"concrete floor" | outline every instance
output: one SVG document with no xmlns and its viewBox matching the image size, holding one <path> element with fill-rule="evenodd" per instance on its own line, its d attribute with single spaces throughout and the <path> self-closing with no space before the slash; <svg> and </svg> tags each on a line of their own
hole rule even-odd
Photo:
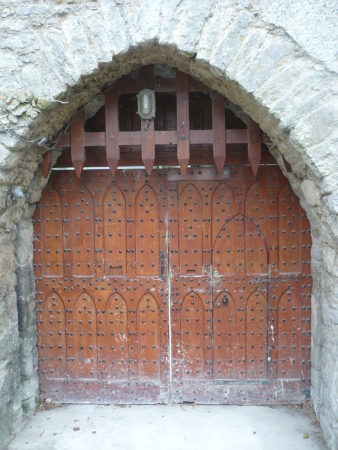
<svg viewBox="0 0 338 450">
<path fill-rule="evenodd" d="M 184 405 L 128 406 L 67 405 L 35 413 L 28 421 L 8 446 L 8 450 L 109 450 L 113 449 L 130 450 L 264 450 L 305 450 L 312 449 L 321 450 L 325 449 L 320 436 L 320 429 L 309 412 L 305 413 L 300 407 L 283 407 L 197 406 Z"/>
</svg>

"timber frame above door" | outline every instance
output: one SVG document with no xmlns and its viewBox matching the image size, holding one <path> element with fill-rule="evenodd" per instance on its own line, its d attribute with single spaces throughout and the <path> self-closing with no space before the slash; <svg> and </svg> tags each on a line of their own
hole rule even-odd
<svg viewBox="0 0 338 450">
<path fill-rule="evenodd" d="M 121 78 L 104 93 L 104 131 L 86 131 L 84 108 L 80 109 L 72 121 L 69 134 L 65 134 L 55 146 L 60 148 L 71 147 L 71 162 L 79 177 L 86 163 L 88 148 L 104 147 L 105 157 L 104 165 L 108 165 L 113 176 L 120 165 L 125 165 L 121 160 L 121 148 L 141 148 L 141 162 L 149 175 L 156 164 L 156 149 L 165 146 L 175 149 L 176 163 L 181 167 L 181 172 L 185 174 L 189 164 L 195 164 L 195 159 L 191 153 L 195 146 L 203 147 L 212 146 L 212 158 L 211 163 L 216 165 L 219 174 L 227 161 L 227 147 L 233 144 L 246 144 L 248 160 L 255 175 L 261 160 L 262 144 L 272 142 L 253 120 L 249 119 L 246 127 L 234 128 L 228 124 L 224 106 L 224 97 L 188 75 L 176 69 L 176 78 L 159 78 L 154 75 L 154 66 L 147 66 L 142 69 L 143 76 L 136 79 Z M 135 120 L 136 108 L 132 113 L 133 126 L 124 127 L 126 116 L 122 103 L 128 98 L 136 100 L 137 93 L 144 88 L 153 89 L 158 97 L 168 95 L 175 98 L 174 106 L 175 112 L 169 106 L 169 111 L 158 111 L 156 119 L 148 121 Z M 199 111 L 193 109 L 191 105 L 193 96 L 209 113 L 204 120 L 198 120 Z M 51 151 L 46 153 L 42 166 L 42 172 L 47 178 L 52 164 Z M 172 120 L 165 124 L 168 112 Z"/>
</svg>

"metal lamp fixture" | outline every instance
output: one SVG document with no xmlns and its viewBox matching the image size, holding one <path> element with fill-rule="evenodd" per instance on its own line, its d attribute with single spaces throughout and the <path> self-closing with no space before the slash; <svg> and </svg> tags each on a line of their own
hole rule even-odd
<svg viewBox="0 0 338 450">
<path fill-rule="evenodd" d="M 152 90 L 145 88 L 139 92 L 138 97 L 137 95 L 138 110 L 137 112 L 142 120 L 151 120 L 155 118 L 156 108 L 155 92 Z"/>
</svg>

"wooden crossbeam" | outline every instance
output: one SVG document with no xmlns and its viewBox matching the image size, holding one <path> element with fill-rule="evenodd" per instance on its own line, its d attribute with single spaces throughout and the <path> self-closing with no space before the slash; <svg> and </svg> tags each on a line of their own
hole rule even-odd
<svg viewBox="0 0 338 450">
<path fill-rule="evenodd" d="M 213 92 L 212 97 L 212 118 L 213 140 L 213 155 L 216 167 L 219 174 L 222 173 L 226 157 L 226 139 L 225 122 L 225 118 L 224 97 L 220 94 L 216 92 Z"/>
<path fill-rule="evenodd" d="M 105 126 L 106 128 L 105 137 L 106 157 L 108 165 L 113 176 L 114 176 L 117 169 L 120 157 L 119 136 L 119 128 L 118 105 L 118 96 L 117 92 L 111 90 L 105 94 Z"/>
<path fill-rule="evenodd" d="M 226 144 L 248 144 L 248 134 L 247 129 L 226 129 Z M 213 130 L 190 130 L 190 144 L 213 144 Z M 105 132 L 85 132 L 84 137 L 85 147 L 97 147 L 106 145 Z M 155 145 L 177 145 L 177 138 L 176 131 L 155 131 Z M 128 132 L 123 132 L 119 131 L 119 145 L 141 146 L 141 135 L 140 131 Z M 70 147 L 70 134 L 65 134 L 60 140 L 56 146 L 56 148 Z M 264 133 L 262 133 L 262 143 L 271 143 L 270 138 Z"/>
<path fill-rule="evenodd" d="M 176 77 L 177 107 L 177 157 L 182 173 L 185 174 L 189 163 L 190 151 L 190 136 L 189 113 L 189 76 L 185 73 L 177 71 Z"/>
<path fill-rule="evenodd" d="M 71 125 L 70 138 L 71 155 L 71 159 L 77 175 L 80 178 L 85 161 L 85 155 L 84 132 L 84 111 L 82 108 L 77 114 L 74 119 Z"/>
<path fill-rule="evenodd" d="M 256 175 L 261 159 L 261 131 L 259 125 L 250 118 L 249 120 L 247 132 L 248 136 L 248 156 L 254 175 Z"/>
</svg>

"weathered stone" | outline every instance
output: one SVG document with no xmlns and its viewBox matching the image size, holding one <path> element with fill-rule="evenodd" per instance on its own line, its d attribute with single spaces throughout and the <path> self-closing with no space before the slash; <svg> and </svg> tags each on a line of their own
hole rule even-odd
<svg viewBox="0 0 338 450">
<path fill-rule="evenodd" d="M 336 277 L 338 277 L 338 257 L 336 252 L 335 249 L 327 245 L 323 245 L 323 261 L 329 273 L 335 276 Z"/>
<path fill-rule="evenodd" d="M 23 282 L 19 291 L 18 288 L 18 299 L 17 304 L 18 310 L 19 328 L 20 332 L 34 325 L 36 320 L 35 313 L 35 296 L 34 285 L 35 287 L 34 279 L 34 275 L 29 277 L 30 279 L 25 287 Z M 30 295 L 26 292 L 30 289 Z"/>
<path fill-rule="evenodd" d="M 34 326 L 30 334 L 27 339 L 23 338 L 20 339 L 20 349 L 21 359 L 20 364 L 21 374 L 22 378 L 27 379 L 33 378 L 37 379 L 35 371 L 36 371 L 36 352 L 37 354 L 36 345 L 36 327 Z M 29 397 L 32 394 L 28 394 Z"/>
<path fill-rule="evenodd" d="M 27 264 L 31 264 L 32 260 L 33 246 L 32 235 L 33 237 L 33 226 L 31 220 L 22 220 L 17 228 L 17 234 L 15 244 L 15 253 L 17 264 L 21 266 Z"/>
<path fill-rule="evenodd" d="M 309 180 L 304 180 L 301 184 L 301 188 L 307 201 L 310 206 L 318 206 L 320 202 L 320 197 L 317 189 L 313 181 Z"/>
<path fill-rule="evenodd" d="M 2 316 L 0 324 L 0 347 L 1 345 L 0 361 L 6 361 L 7 359 L 11 359 L 12 355 L 16 355 L 18 351 L 19 347 L 19 336 L 18 332 L 17 323 L 13 322 L 8 318 L 3 318 Z"/>
<path fill-rule="evenodd" d="M 20 428 L 22 419 L 22 411 L 20 377 L 20 372 L 18 369 L 18 357 L 13 358 L 13 359 L 0 364 L 0 396 L 1 400 L 0 409 L 0 429 L 1 445 L 5 443 L 15 431 Z"/>
<path fill-rule="evenodd" d="M 309 0 L 306 2 L 286 2 L 281 3 L 277 0 L 249 0 L 248 6 L 267 23 L 274 24 L 277 28 L 286 29 L 290 36 L 302 47 L 317 60 L 322 61 L 327 66 L 329 70 L 338 71 L 336 52 L 338 41 L 336 30 L 336 23 L 335 19 L 337 11 L 337 5 L 335 1 L 330 1 L 326 3 L 324 8 L 315 0 Z"/>
</svg>

